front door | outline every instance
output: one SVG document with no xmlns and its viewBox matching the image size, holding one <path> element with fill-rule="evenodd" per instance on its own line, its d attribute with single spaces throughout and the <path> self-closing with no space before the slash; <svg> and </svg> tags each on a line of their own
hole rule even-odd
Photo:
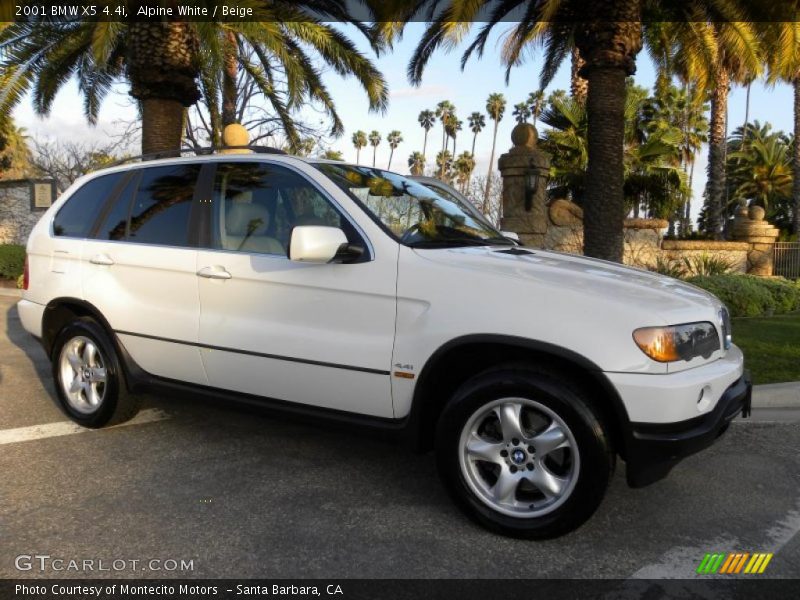
<svg viewBox="0 0 800 600">
<path fill-rule="evenodd" d="M 366 257 L 356 264 L 316 264 L 292 262 L 286 257 L 291 228 L 298 225 L 325 225 L 343 228 L 350 242 L 368 246 L 362 234 L 324 192 L 302 173 L 283 165 L 264 162 L 217 163 L 211 199 L 211 249 L 199 250 L 197 266 L 201 309 L 199 335 L 201 354 L 211 386 L 269 398 L 382 417 L 393 417 L 389 376 L 394 335 L 397 253 Z"/>
</svg>

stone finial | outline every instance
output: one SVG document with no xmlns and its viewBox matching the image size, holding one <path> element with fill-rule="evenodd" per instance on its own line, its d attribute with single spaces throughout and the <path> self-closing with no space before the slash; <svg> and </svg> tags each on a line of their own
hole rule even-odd
<svg viewBox="0 0 800 600">
<path fill-rule="evenodd" d="M 765 217 L 765 209 L 760 206 L 754 205 L 750 206 L 747 213 L 749 218 L 754 221 L 763 221 Z"/>
<path fill-rule="evenodd" d="M 223 144 L 226 148 L 221 151 L 222 154 L 244 154 L 252 152 L 243 148 L 237 149 L 234 147 L 249 145 L 249 133 L 245 127 L 239 124 L 232 124 L 225 127 L 223 131 L 222 138 Z"/>
<path fill-rule="evenodd" d="M 511 150 L 512 153 L 525 152 L 535 149 L 538 141 L 538 134 L 536 128 L 532 125 L 528 123 L 519 123 L 513 128 L 511 135 L 511 139 L 513 146 Z"/>
</svg>

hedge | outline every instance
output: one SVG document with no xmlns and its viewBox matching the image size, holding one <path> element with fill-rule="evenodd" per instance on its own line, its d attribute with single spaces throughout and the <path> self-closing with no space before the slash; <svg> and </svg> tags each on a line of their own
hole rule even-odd
<svg viewBox="0 0 800 600">
<path fill-rule="evenodd" d="M 725 303 L 733 317 L 749 317 L 785 313 L 800 310 L 800 284 L 785 279 L 771 278 L 766 278 L 744 275 L 714 275 L 712 276 L 699 276 L 688 279 L 689 282 L 712 293 Z"/>
<path fill-rule="evenodd" d="M 25 247 L 18 245 L 0 245 L 0 279 L 4 279 L 16 281 L 23 272 L 25 256 Z"/>
</svg>

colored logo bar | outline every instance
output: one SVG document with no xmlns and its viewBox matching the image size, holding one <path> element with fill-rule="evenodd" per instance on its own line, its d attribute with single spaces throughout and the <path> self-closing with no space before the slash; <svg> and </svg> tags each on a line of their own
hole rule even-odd
<svg viewBox="0 0 800 600">
<path fill-rule="evenodd" d="M 699 574 L 760 574 L 764 572 L 767 566 L 773 557 L 773 553 L 755 553 L 740 552 L 736 553 L 706 553 L 696 571 Z"/>
</svg>

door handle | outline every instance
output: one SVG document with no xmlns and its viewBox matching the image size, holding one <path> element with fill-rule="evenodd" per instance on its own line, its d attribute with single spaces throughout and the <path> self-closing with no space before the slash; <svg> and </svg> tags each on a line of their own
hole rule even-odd
<svg viewBox="0 0 800 600">
<path fill-rule="evenodd" d="M 94 256 L 90 259 L 90 263 L 97 265 L 101 265 L 110 266 L 114 264 L 114 262 L 107 254 L 103 253 Z"/>
<path fill-rule="evenodd" d="M 208 266 L 197 271 L 197 276 L 210 279 L 219 279 L 224 280 L 231 279 L 232 275 L 223 267 L 219 266 Z"/>
</svg>

